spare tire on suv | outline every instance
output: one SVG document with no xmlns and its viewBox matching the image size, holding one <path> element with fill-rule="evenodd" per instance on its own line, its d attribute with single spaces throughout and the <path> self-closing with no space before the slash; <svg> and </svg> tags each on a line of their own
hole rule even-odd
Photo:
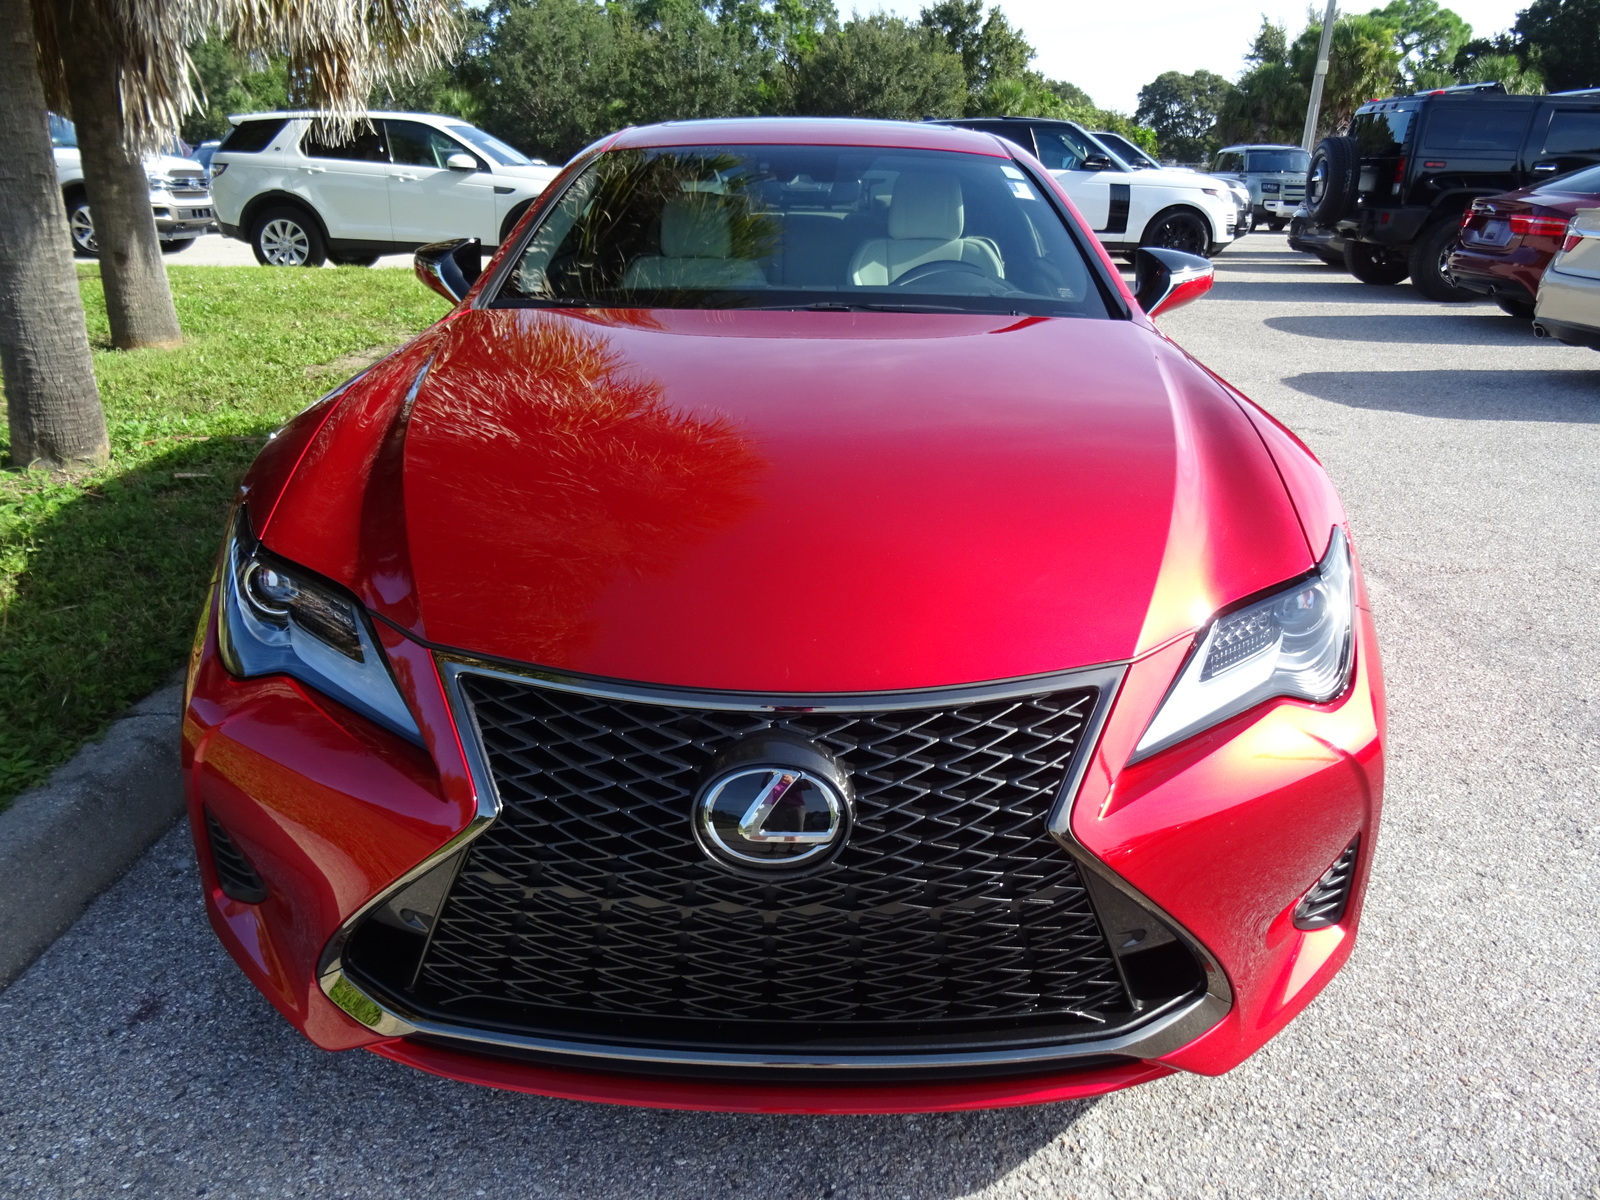
<svg viewBox="0 0 1600 1200">
<path fill-rule="evenodd" d="M 1354 139 L 1347 137 L 1329 137 L 1323 139 L 1313 151 L 1308 172 L 1306 198 L 1310 220 L 1320 225 L 1331 225 L 1344 217 L 1354 206 L 1358 193 L 1359 171 L 1359 149 Z"/>
</svg>

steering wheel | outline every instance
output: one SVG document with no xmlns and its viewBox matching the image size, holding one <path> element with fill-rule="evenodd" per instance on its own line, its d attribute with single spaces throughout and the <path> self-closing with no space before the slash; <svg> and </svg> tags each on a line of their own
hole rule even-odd
<svg viewBox="0 0 1600 1200">
<path fill-rule="evenodd" d="M 934 275 L 959 271 L 977 275 L 987 282 L 993 280 L 991 276 L 981 268 L 974 264 L 959 260 L 936 260 L 920 264 L 908 270 L 894 281 L 893 287 L 902 287 L 908 284 Z"/>
</svg>

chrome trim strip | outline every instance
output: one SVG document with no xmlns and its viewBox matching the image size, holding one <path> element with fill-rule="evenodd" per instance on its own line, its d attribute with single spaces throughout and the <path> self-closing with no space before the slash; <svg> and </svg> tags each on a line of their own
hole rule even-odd
<svg viewBox="0 0 1600 1200">
<path fill-rule="evenodd" d="M 1223 1017 L 1231 1006 L 1231 992 L 1220 966 L 1193 936 L 1096 859 L 1070 832 L 1070 810 L 1128 666 L 1121 663 L 963 686 L 868 693 L 823 694 L 714 692 L 582 677 L 532 666 L 518 670 L 436 650 L 435 654 L 478 800 L 478 811 L 467 827 L 347 919 L 327 945 L 319 969 L 319 985 L 328 998 L 359 1023 L 388 1038 L 424 1034 L 450 1040 L 585 1059 L 686 1066 L 737 1066 L 766 1069 L 889 1069 L 996 1066 L 1033 1063 L 1070 1067 L 1072 1060 L 1114 1054 L 1154 1059 L 1188 1043 Z M 1107 1037 L 1052 1045 L 991 1051 L 895 1054 L 781 1055 L 654 1048 L 539 1038 L 441 1023 L 380 1002 L 356 985 L 342 970 L 342 952 L 357 924 L 385 900 L 478 838 L 498 816 L 503 805 L 482 750 L 481 733 L 457 680 L 465 672 L 613 699 L 737 711 L 800 712 L 831 711 L 886 711 L 1010 698 L 1085 686 L 1097 687 L 1097 701 L 1048 822 L 1049 831 L 1079 863 L 1166 924 L 1202 962 L 1209 982 L 1207 993 L 1163 1014 L 1159 1009 L 1141 1026 Z"/>
</svg>

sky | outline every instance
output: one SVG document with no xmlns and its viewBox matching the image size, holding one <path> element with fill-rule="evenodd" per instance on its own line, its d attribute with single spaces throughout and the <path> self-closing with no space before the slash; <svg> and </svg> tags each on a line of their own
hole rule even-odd
<svg viewBox="0 0 1600 1200">
<path fill-rule="evenodd" d="M 1100 107 L 1132 113 L 1140 87 L 1167 70 L 1191 73 L 1203 67 L 1233 80 L 1244 67 L 1243 58 L 1264 14 L 1287 25 L 1291 38 L 1307 25 L 1305 0 L 1121 0 L 1097 0 L 998 0 L 1011 23 L 1021 28 L 1039 53 L 1032 66 L 1049 77 L 1069 81 L 1084 89 Z M 1472 26 L 1476 37 L 1507 30 L 1528 0 L 1443 0 Z M 840 9 L 863 14 L 883 10 L 914 19 L 927 0 L 841 0 Z M 1360 0 L 1343 11 L 1367 12 L 1386 0 Z M 1319 16 L 1326 2 L 1316 3 Z"/>
</svg>

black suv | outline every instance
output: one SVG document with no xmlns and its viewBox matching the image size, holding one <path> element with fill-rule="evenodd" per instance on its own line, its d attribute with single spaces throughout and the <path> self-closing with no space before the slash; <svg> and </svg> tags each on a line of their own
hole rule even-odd
<svg viewBox="0 0 1600 1200">
<path fill-rule="evenodd" d="M 1371 284 L 1397 284 L 1410 275 L 1414 287 L 1431 300 L 1474 299 L 1478 294 L 1455 286 L 1446 267 L 1464 213 L 1474 198 L 1511 191 L 1539 180 L 1600 163 L 1600 89 L 1543 96 L 1506 95 L 1501 84 L 1479 84 L 1370 102 L 1358 108 L 1347 136 L 1325 138 L 1313 152 L 1308 181 L 1305 220 L 1295 219 L 1289 244 L 1333 264 L 1341 262 L 1356 278 Z"/>
</svg>

